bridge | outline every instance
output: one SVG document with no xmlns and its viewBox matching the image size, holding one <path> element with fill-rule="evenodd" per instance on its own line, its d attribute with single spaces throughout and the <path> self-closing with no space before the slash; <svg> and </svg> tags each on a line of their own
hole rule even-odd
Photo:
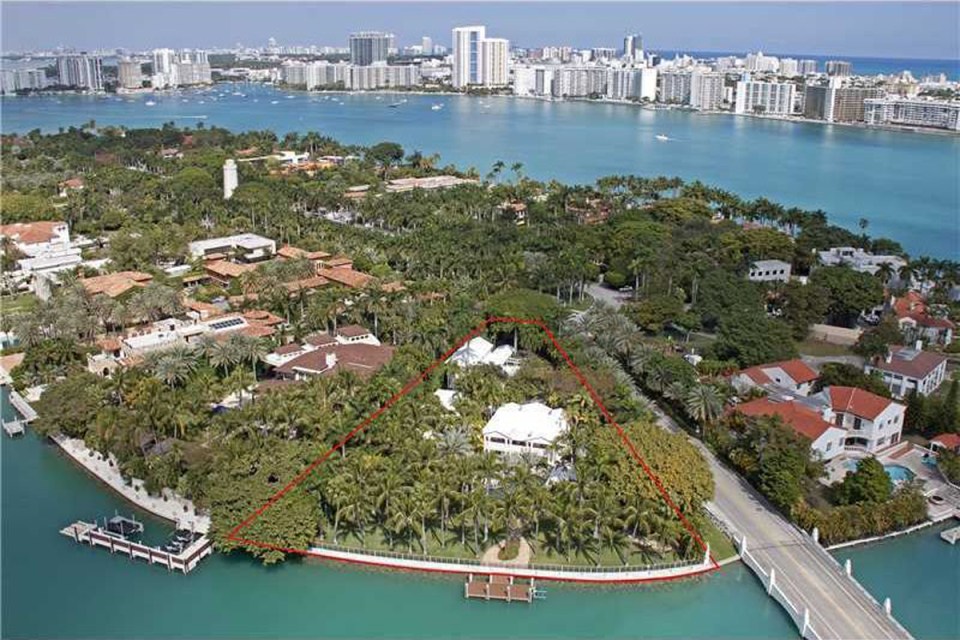
<svg viewBox="0 0 960 640">
<path fill-rule="evenodd" d="M 846 640 L 859 638 L 873 640 L 907 640 L 913 637 L 893 616 L 889 599 L 882 605 L 853 577 L 850 565 L 843 566 L 812 537 L 784 519 L 757 491 L 738 475 L 720 463 L 711 451 L 698 441 L 694 441 L 710 465 L 715 481 L 715 498 L 706 507 L 734 539 L 743 561 L 758 577 L 768 594 L 784 608 L 796 625 L 802 637 L 808 640 Z M 658 417 L 659 424 L 670 431 L 681 432 L 673 420 L 651 402 L 650 407 Z"/>
</svg>

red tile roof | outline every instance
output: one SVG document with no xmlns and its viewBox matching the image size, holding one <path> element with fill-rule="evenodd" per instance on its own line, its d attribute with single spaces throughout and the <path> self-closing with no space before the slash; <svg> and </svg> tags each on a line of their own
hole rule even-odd
<svg viewBox="0 0 960 640">
<path fill-rule="evenodd" d="M 256 269 L 255 265 L 229 262 L 225 260 L 215 260 L 217 261 L 207 262 L 204 266 L 205 270 L 209 273 L 216 276 L 220 276 L 228 278 L 238 278 L 244 274 Z"/>
<path fill-rule="evenodd" d="M 149 274 L 135 271 L 122 271 L 94 277 L 80 279 L 81 283 L 90 295 L 104 294 L 112 298 L 117 297 L 136 287 L 143 287 L 154 278 Z"/>
<path fill-rule="evenodd" d="M 303 346 L 295 342 L 292 342 L 281 346 L 276 348 L 273 353 L 279 355 L 287 355 L 298 352 L 303 350 Z"/>
<path fill-rule="evenodd" d="M 372 276 L 356 271 L 348 267 L 338 267 L 334 268 L 327 268 L 319 270 L 319 275 L 327 279 L 352 288 L 362 288 L 366 286 L 373 280 Z"/>
<path fill-rule="evenodd" d="M 831 408 L 838 413 L 851 413 L 862 418 L 873 420 L 894 403 L 888 399 L 859 388 L 842 386 L 831 386 L 826 390 L 831 402 Z"/>
<path fill-rule="evenodd" d="M 370 335 L 371 333 L 369 329 L 355 324 L 350 325 L 345 325 L 338 328 L 335 334 L 348 338 Z"/>
<path fill-rule="evenodd" d="M 820 375 L 800 359 L 790 360 L 759 365 L 743 370 L 741 373 L 747 376 L 757 384 L 764 384 L 772 382 L 772 381 L 764 370 L 776 368 L 780 368 L 798 384 L 815 381 Z"/>
<path fill-rule="evenodd" d="M 56 236 L 55 229 L 67 223 L 60 221 L 37 221 L 39 222 L 21 223 L 14 223 L 0 226 L 0 236 L 9 237 L 23 244 L 34 244 L 48 242 Z"/>
<path fill-rule="evenodd" d="M 760 398 L 736 406 L 733 411 L 750 417 L 767 416 L 779 416 L 785 424 L 791 427 L 798 433 L 814 441 L 833 426 L 824 420 L 818 412 L 799 403 L 791 401 L 779 402 L 772 401 L 768 398 Z"/>
<path fill-rule="evenodd" d="M 945 356 L 927 351 L 918 351 L 906 347 L 892 346 L 890 363 L 880 357 L 871 364 L 876 369 L 917 379 L 923 379 L 948 359 Z"/>
<path fill-rule="evenodd" d="M 392 359 L 394 348 L 387 346 L 380 346 L 360 343 L 344 345 L 337 344 L 315 349 L 293 359 L 277 367 L 275 371 L 281 374 L 292 375 L 296 373 L 298 369 L 305 369 L 326 375 L 331 375 L 344 368 L 351 370 L 364 377 L 372 375 L 378 371 Z M 333 353 L 336 357 L 335 365 L 331 368 L 327 368 L 327 355 Z"/>
<path fill-rule="evenodd" d="M 937 443 L 948 449 L 955 451 L 960 450 L 960 434 L 954 433 L 946 433 L 935 436 L 931 441 Z"/>
</svg>

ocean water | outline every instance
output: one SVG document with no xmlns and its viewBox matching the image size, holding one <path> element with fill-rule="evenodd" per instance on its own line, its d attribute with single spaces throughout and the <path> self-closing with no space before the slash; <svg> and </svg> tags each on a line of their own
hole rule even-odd
<svg viewBox="0 0 960 640">
<path fill-rule="evenodd" d="M 213 555 L 187 576 L 75 544 L 57 531 L 76 519 L 129 512 L 133 509 L 31 432 L 20 440 L 0 439 L 3 508 L 0 631 L 3 638 L 251 637 L 380 637 L 433 638 L 446 637 L 635 638 L 639 637 L 792 638 L 798 634 L 785 614 L 740 563 L 703 578 L 661 585 L 626 588 L 575 587 L 547 584 L 547 600 L 528 605 L 464 601 L 460 579 L 352 568 L 313 560 L 290 562 L 268 569 L 242 556 Z M 897 617 L 919 638 L 949 638 L 958 636 L 957 608 L 960 548 L 945 544 L 933 530 L 840 555 L 853 557 L 855 571 L 878 597 L 892 596 Z M 141 514 L 149 529 L 167 531 L 167 525 Z M 11 411 L 3 392 L 3 411 Z"/>
<path fill-rule="evenodd" d="M 485 175 L 496 160 L 523 163 L 523 172 L 532 177 L 584 183 L 608 174 L 669 175 L 719 186 L 751 199 L 763 195 L 784 205 L 825 210 L 833 221 L 857 231 L 860 218 L 869 220 L 868 233 L 898 239 L 911 254 L 950 258 L 960 256 L 960 136 L 870 130 L 844 126 L 641 109 L 629 105 L 546 102 L 505 97 L 491 98 L 409 95 L 399 108 L 387 107 L 397 96 L 362 94 L 308 94 L 259 85 L 224 85 L 205 91 L 189 90 L 141 96 L 50 96 L 1 99 L 0 129 L 5 133 L 56 129 L 90 122 L 138 127 L 157 126 L 170 120 L 184 126 L 214 125 L 236 130 L 271 129 L 279 134 L 315 130 L 348 143 L 399 142 L 409 151 L 440 154 L 441 162 L 476 168 Z M 657 141 L 657 134 L 666 134 L 671 141 Z"/>
</svg>

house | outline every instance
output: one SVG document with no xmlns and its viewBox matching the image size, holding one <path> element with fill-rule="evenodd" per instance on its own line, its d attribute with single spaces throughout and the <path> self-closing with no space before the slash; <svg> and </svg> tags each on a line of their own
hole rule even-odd
<svg viewBox="0 0 960 640">
<path fill-rule="evenodd" d="M 846 434 L 845 430 L 831 423 L 828 419 L 832 417 L 789 396 L 766 397 L 753 400 L 736 406 L 732 411 L 749 417 L 770 416 L 777 416 L 788 426 L 811 441 L 811 448 L 824 460 L 828 460 L 843 452 Z"/>
<path fill-rule="evenodd" d="M 930 311 L 922 294 L 916 291 L 910 290 L 900 297 L 891 299 L 891 307 L 897 318 L 899 328 L 911 339 L 924 339 L 935 344 L 949 345 L 952 341 L 955 325 L 948 318 L 933 315 Z"/>
<path fill-rule="evenodd" d="M 386 186 L 386 191 L 390 193 L 405 192 L 417 189 L 431 190 L 438 189 L 443 189 L 468 184 L 479 184 L 479 181 L 475 179 L 467 179 L 449 175 L 441 175 L 418 178 L 414 177 L 393 179 L 389 181 Z"/>
<path fill-rule="evenodd" d="M 62 221 L 39 221 L 26 223 L 16 223 L 0 225 L 0 237 L 8 238 L 21 253 L 30 258 L 42 257 L 46 255 L 59 253 L 71 246 L 70 241 L 69 227 L 67 223 Z"/>
<path fill-rule="evenodd" d="M 892 255 L 874 255 L 859 248 L 849 247 L 834 247 L 824 251 L 817 251 L 819 263 L 824 266 L 848 266 L 856 271 L 875 275 L 884 264 L 889 265 L 895 275 L 908 262 L 900 256 Z"/>
<path fill-rule="evenodd" d="M 786 361 L 757 365 L 743 370 L 733 375 L 730 382 L 739 392 L 744 393 L 753 388 L 761 388 L 771 391 L 782 391 L 803 396 L 809 395 L 812 385 L 820 375 L 800 359 L 793 359 Z"/>
<path fill-rule="evenodd" d="M 204 263 L 204 270 L 207 277 L 211 280 L 223 286 L 228 286 L 232 280 L 239 278 L 245 274 L 256 270 L 256 266 L 252 264 L 233 262 L 221 259 Z"/>
<path fill-rule="evenodd" d="M 931 450 L 945 450 L 960 454 L 960 434 L 954 433 L 946 433 L 935 436 L 931 439 L 930 446 Z"/>
<path fill-rule="evenodd" d="M 364 378 L 370 377 L 385 366 L 392 358 L 394 351 L 393 347 L 366 343 L 355 343 L 343 344 L 337 342 L 321 346 L 311 345 L 309 349 L 303 346 L 295 353 L 292 347 L 288 349 L 294 356 L 274 369 L 275 375 L 281 379 L 302 380 L 319 375 L 334 375 L 341 371 L 351 371 Z"/>
<path fill-rule="evenodd" d="M 813 398 L 832 411 L 835 425 L 846 430 L 845 447 L 861 448 L 871 453 L 899 442 L 903 426 L 906 406 L 859 388 L 839 386 L 832 386 L 826 388 Z"/>
<path fill-rule="evenodd" d="M 787 262 L 779 260 L 759 260 L 753 262 L 748 273 L 748 279 L 753 282 L 788 282 L 791 276 L 791 264 Z"/>
<path fill-rule="evenodd" d="M 285 245 L 277 251 L 277 258 L 281 260 L 295 260 L 300 259 L 309 260 L 318 269 L 323 265 L 323 261 L 332 257 L 329 253 L 322 251 L 309 251 L 290 245 Z"/>
<path fill-rule="evenodd" d="M 91 296 L 103 294 L 111 298 L 117 298 L 134 289 L 144 287 L 154 279 L 151 274 L 135 271 L 123 271 L 103 275 L 80 279 L 80 283 Z"/>
<path fill-rule="evenodd" d="M 922 345 L 919 341 L 914 347 L 892 346 L 884 358 L 875 358 L 872 362 L 866 363 L 864 369 L 866 373 L 878 372 L 894 396 L 901 399 L 914 390 L 921 395 L 930 395 L 939 387 L 946 377 L 947 358 L 939 354 L 922 350 Z"/>
<path fill-rule="evenodd" d="M 84 189 L 85 185 L 84 180 L 79 177 L 68 179 L 59 183 L 59 196 L 62 198 L 66 198 L 71 191 L 79 191 Z"/>
<path fill-rule="evenodd" d="M 514 355 L 514 348 L 508 345 L 501 345 L 495 348 L 494 344 L 482 337 L 478 336 L 468 341 L 460 347 L 448 358 L 447 362 L 463 368 L 481 365 L 490 365 L 498 367 L 510 376 L 517 371 L 517 365 Z"/>
<path fill-rule="evenodd" d="M 553 446 L 568 427 L 564 411 L 560 409 L 552 409 L 540 402 L 531 402 L 523 404 L 511 403 L 499 407 L 482 431 L 484 451 L 491 451 L 511 456 L 530 455 L 546 458 L 550 463 L 555 462 L 558 456 Z"/>
<path fill-rule="evenodd" d="M 258 262 L 272 258 L 276 253 L 276 241 L 251 233 L 244 233 L 230 236 L 195 241 L 188 244 L 189 251 L 193 259 L 215 260 L 229 257 L 236 261 L 249 263 Z"/>
<path fill-rule="evenodd" d="M 332 268 L 320 268 L 318 275 L 332 282 L 352 288 L 365 288 L 373 281 L 373 277 L 367 274 L 352 269 L 352 267 L 336 267 Z"/>
</svg>

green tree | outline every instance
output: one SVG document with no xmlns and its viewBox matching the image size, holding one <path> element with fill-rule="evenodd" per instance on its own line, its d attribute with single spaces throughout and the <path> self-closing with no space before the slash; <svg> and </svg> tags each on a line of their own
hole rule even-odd
<svg viewBox="0 0 960 640">
<path fill-rule="evenodd" d="M 859 461 L 857 469 L 845 476 L 842 482 L 835 486 L 834 495 L 835 501 L 839 504 L 882 503 L 889 499 L 893 490 L 893 485 L 882 464 L 872 456 Z"/>
</svg>

